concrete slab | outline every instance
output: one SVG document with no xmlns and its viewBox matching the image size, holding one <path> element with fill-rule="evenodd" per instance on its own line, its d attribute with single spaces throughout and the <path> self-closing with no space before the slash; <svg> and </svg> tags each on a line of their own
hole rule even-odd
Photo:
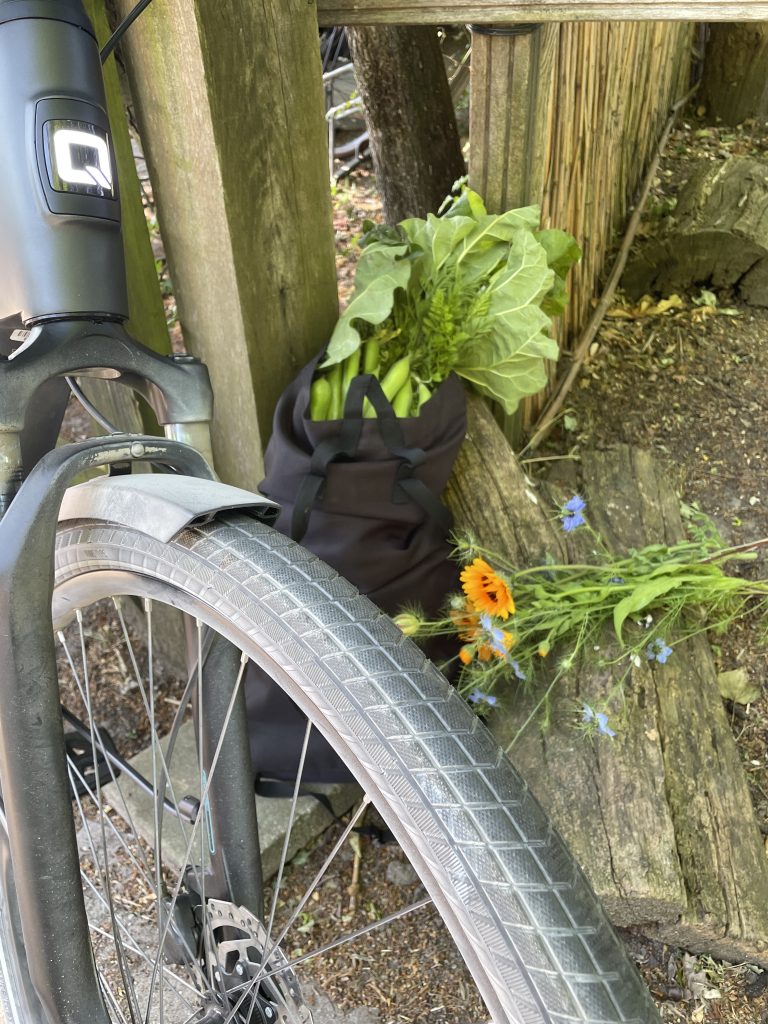
<svg viewBox="0 0 768 1024">
<path fill-rule="evenodd" d="M 274 875 L 278 867 L 288 823 L 291 798 L 256 798 L 263 868 L 266 879 Z M 138 834 L 152 845 L 154 833 L 154 801 L 138 786 L 124 775 L 117 782 L 103 788 L 104 795 L 114 809 L 133 825 Z M 200 789 L 193 726 L 191 722 L 181 728 L 174 751 L 171 782 L 177 802 L 185 796 L 200 797 Z M 327 809 L 312 796 L 303 796 L 299 798 L 288 848 L 288 859 L 312 842 L 333 820 Z M 186 856 L 190 829 L 171 814 L 165 814 L 163 824 L 163 843 L 164 857 L 172 868 L 180 871 L 188 862 Z M 337 816 L 343 813 L 361 798 L 361 790 L 356 785 L 313 785 L 312 789 L 327 796 Z M 152 750 L 145 750 L 132 759 L 132 763 L 145 778 L 152 778 Z M 204 857 L 205 837 L 196 836 L 191 859 L 199 864 Z"/>
</svg>

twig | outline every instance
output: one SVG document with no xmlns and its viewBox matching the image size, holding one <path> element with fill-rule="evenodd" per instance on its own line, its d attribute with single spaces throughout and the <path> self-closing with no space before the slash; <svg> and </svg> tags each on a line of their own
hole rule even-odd
<svg viewBox="0 0 768 1024">
<path fill-rule="evenodd" d="M 586 358 L 594 338 L 611 303 L 627 261 L 658 166 L 679 112 L 688 102 L 698 89 L 697 85 L 673 105 L 646 176 L 607 284 L 588 324 L 581 336 L 574 350 L 571 367 L 537 422 L 532 436 L 522 452 L 534 449 L 549 435 L 561 408 Z"/>
</svg>

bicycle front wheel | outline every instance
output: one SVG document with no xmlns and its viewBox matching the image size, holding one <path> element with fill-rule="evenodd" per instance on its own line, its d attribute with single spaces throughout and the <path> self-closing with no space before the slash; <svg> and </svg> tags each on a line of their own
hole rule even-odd
<svg viewBox="0 0 768 1024">
<path fill-rule="evenodd" d="M 344 1015 L 365 1002 L 372 1021 L 521 1024 L 577 1023 L 648 1024 L 659 1020 L 651 999 L 577 866 L 526 787 L 481 722 L 394 624 L 334 571 L 293 542 L 243 515 L 226 514 L 210 524 L 188 528 L 169 544 L 106 522 L 66 523 L 58 535 L 53 619 L 62 644 L 61 676 L 75 697 L 69 720 L 94 755 L 89 766 L 70 760 L 74 811 L 83 852 L 83 885 L 105 1005 L 113 1021 L 297 1022 L 362 1019 Z M 268 672 L 307 716 L 343 760 L 365 794 L 299 898 L 282 900 L 283 864 L 268 900 L 254 894 L 246 907 L 225 890 L 232 874 L 247 880 L 233 887 L 241 893 L 254 866 L 239 863 L 238 842 L 212 841 L 211 820 L 227 820 L 227 783 L 212 778 L 230 738 L 212 746 L 199 725 L 206 711 L 199 679 L 218 650 L 231 665 L 229 708 L 235 705 L 247 659 Z M 362 916 L 322 910 L 331 854 L 342 852 L 360 813 L 370 802 L 383 818 L 414 870 L 412 895 L 382 917 L 361 906 Z M 101 722 L 107 713 L 100 700 L 117 659 L 132 679 L 131 700 L 144 716 L 152 757 L 153 825 L 143 831 L 120 797 L 119 760 Z M 158 610 L 169 607 L 186 613 L 195 667 L 174 695 L 160 687 L 157 665 Z M 435 931 L 437 915 L 461 957 L 448 963 L 453 993 L 435 1005 L 428 976 L 445 965 L 444 939 L 434 955 L 421 951 L 415 964 L 408 957 L 415 940 Z M 201 789 L 195 801 L 174 787 L 174 763 L 186 719 L 199 736 Z M 186 844 L 183 863 L 167 864 L 161 837 L 181 825 Z M 412 1005 L 405 977 L 427 971 L 423 1006 Z M 322 960 L 346 980 L 329 1000 L 323 994 Z M 377 964 L 401 965 L 404 983 L 377 984 Z M 168 707 L 174 709 L 170 742 L 162 737 Z M 367 946 L 380 926 L 384 947 Z M 366 973 L 370 984 L 356 983 L 355 971 Z"/>
</svg>

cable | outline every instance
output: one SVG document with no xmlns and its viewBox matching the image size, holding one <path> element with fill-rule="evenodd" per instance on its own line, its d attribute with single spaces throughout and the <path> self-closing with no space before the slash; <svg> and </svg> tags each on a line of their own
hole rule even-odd
<svg viewBox="0 0 768 1024">
<path fill-rule="evenodd" d="M 90 416 L 94 419 L 106 430 L 111 434 L 121 433 L 122 431 L 108 420 L 90 401 L 73 378 L 69 376 L 64 377 L 72 393 Z"/>
<path fill-rule="evenodd" d="M 104 64 L 107 59 L 113 51 L 125 32 L 141 14 L 151 2 L 151 0 L 140 0 L 123 19 L 102 48 L 100 52 L 101 63 Z"/>
</svg>

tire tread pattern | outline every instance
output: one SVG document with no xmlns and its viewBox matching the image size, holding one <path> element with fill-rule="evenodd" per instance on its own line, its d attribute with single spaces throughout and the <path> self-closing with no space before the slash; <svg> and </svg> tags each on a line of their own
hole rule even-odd
<svg viewBox="0 0 768 1024">
<path fill-rule="evenodd" d="M 387 803 L 379 810 L 409 838 L 447 902 L 440 909 L 459 926 L 495 993 L 500 1024 L 654 1024 L 660 1020 L 652 1000 L 585 879 L 528 788 L 479 719 L 393 623 L 328 566 L 295 543 L 247 517 L 232 512 L 205 526 L 186 529 L 168 546 L 139 533 L 105 524 L 67 525 L 58 542 L 57 580 L 95 569 L 121 567 L 163 579 L 198 597 L 253 639 L 302 688 Z"/>
</svg>

